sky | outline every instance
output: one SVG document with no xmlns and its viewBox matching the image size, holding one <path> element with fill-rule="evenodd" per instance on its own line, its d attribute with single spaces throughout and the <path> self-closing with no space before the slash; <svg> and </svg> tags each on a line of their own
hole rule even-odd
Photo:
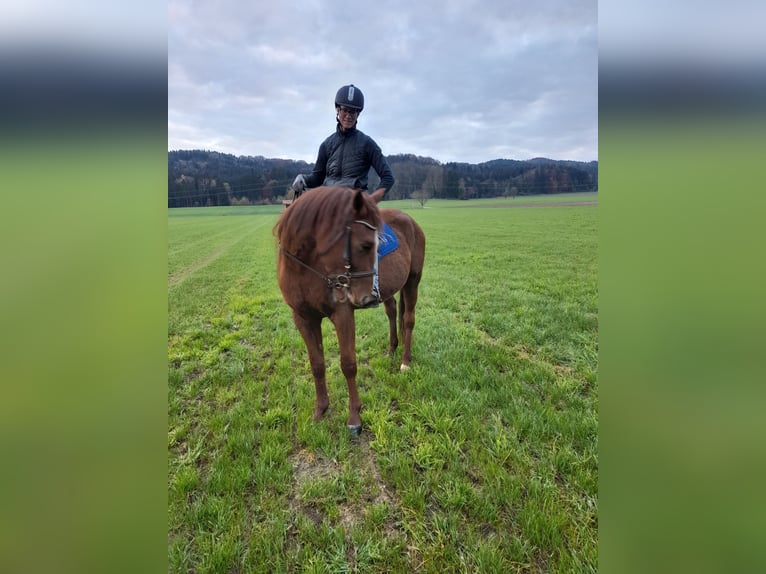
<svg viewBox="0 0 766 574">
<path fill-rule="evenodd" d="M 267 2 L 168 0 L 168 150 L 203 149 L 238 155 L 315 161 L 319 144 L 335 130 L 334 96 L 341 86 L 354 83 L 365 95 L 365 106 L 357 127 L 376 141 L 386 155 L 413 154 L 447 162 L 478 163 L 495 159 L 526 159 L 541 157 L 562 160 L 590 161 L 598 159 L 598 50 L 597 1 L 591 0 L 490 0 L 413 0 L 337 2 L 322 0 L 284 0 Z"/>
</svg>

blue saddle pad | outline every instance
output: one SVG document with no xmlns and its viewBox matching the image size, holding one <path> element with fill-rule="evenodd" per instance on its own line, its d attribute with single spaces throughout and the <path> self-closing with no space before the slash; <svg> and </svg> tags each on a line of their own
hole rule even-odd
<svg viewBox="0 0 766 574">
<path fill-rule="evenodd" d="M 379 234 L 378 257 L 381 258 L 390 253 L 398 248 L 398 238 L 388 224 L 384 223 L 383 233 Z"/>
</svg>

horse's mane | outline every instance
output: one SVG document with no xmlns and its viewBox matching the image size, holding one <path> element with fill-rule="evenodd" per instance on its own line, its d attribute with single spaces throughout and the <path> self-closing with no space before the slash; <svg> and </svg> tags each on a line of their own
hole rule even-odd
<svg viewBox="0 0 766 574">
<path fill-rule="evenodd" d="M 330 248 L 346 224 L 353 218 L 362 218 L 380 229 L 381 225 L 380 214 L 376 206 L 366 193 L 362 193 L 363 206 L 358 216 L 354 216 L 353 200 L 357 190 L 344 187 L 321 187 L 306 191 L 302 196 L 291 204 L 281 215 L 274 228 L 274 233 L 283 247 L 294 255 L 299 256 L 314 248 L 319 254 Z"/>
</svg>

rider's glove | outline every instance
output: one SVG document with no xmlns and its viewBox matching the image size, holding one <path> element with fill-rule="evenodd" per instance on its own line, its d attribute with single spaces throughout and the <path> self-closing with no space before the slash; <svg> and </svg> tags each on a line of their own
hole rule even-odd
<svg viewBox="0 0 766 574">
<path fill-rule="evenodd" d="M 301 193 L 305 190 L 306 186 L 305 178 L 303 174 L 298 174 L 290 187 L 297 192 Z"/>
</svg>

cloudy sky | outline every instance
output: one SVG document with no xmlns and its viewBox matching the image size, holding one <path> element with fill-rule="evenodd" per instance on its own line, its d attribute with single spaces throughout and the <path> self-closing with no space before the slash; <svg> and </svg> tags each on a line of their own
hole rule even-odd
<svg viewBox="0 0 766 574">
<path fill-rule="evenodd" d="M 220 1 L 168 0 L 168 149 L 205 149 L 234 154 L 314 161 L 320 142 L 335 129 L 334 93 L 343 85 L 353 83 L 365 93 L 365 107 L 357 127 L 374 138 L 387 155 L 409 153 L 440 160 L 476 163 L 499 158 L 524 159 L 543 156 L 554 159 L 589 161 L 598 159 L 598 57 L 597 2 L 593 0 L 393 0 L 338 2 L 324 0 Z"/>
</svg>

